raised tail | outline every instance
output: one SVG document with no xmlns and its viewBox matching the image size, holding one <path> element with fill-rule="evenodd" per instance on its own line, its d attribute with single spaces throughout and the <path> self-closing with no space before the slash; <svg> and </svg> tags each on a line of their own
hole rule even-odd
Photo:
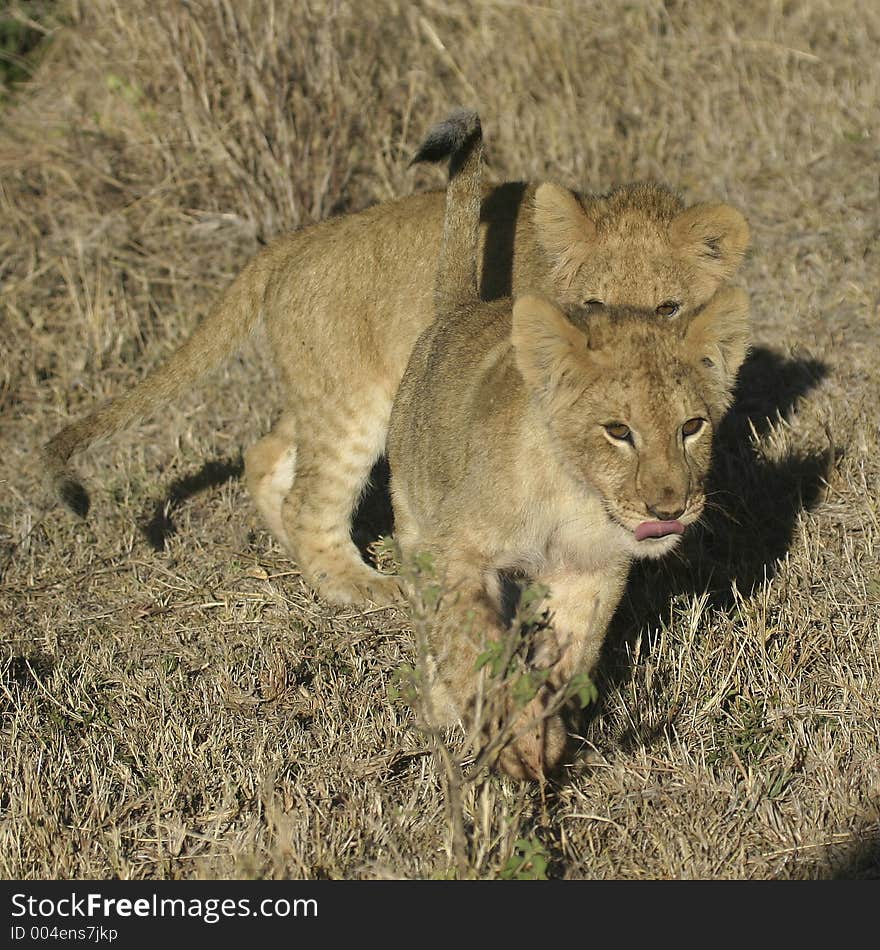
<svg viewBox="0 0 880 950">
<path fill-rule="evenodd" d="M 442 313 L 479 300 L 477 269 L 480 212 L 482 196 L 483 138 L 479 116 L 474 110 L 458 109 L 431 129 L 411 163 L 437 161 L 449 157 L 449 181 L 447 186 L 444 224 L 435 285 L 435 300 Z"/>
<path fill-rule="evenodd" d="M 166 362 L 155 369 L 131 390 L 103 404 L 85 418 L 65 427 L 42 448 L 42 461 L 46 475 L 60 499 L 77 514 L 85 517 L 90 503 L 87 491 L 68 466 L 71 457 L 99 440 L 110 436 L 153 414 L 189 389 L 196 380 L 219 366 L 239 348 L 260 320 L 265 282 L 265 263 L 258 256 L 242 272 L 191 335 Z"/>
</svg>

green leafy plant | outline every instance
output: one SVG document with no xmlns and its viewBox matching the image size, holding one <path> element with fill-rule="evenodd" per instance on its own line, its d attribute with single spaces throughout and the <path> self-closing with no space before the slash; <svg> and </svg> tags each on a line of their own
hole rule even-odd
<svg viewBox="0 0 880 950">
<path fill-rule="evenodd" d="M 520 838 L 515 842 L 513 853 L 502 868 L 499 875 L 503 880 L 548 880 L 547 874 L 549 863 L 549 855 L 541 842 L 533 838 Z"/>
</svg>

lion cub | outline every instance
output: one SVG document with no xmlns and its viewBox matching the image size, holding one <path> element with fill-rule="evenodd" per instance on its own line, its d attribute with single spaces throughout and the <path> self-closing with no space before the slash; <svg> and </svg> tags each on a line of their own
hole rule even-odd
<svg viewBox="0 0 880 950">
<path fill-rule="evenodd" d="M 549 589 L 550 630 L 546 630 L 531 663 L 543 670 L 542 686 L 524 708 L 509 696 L 505 716 L 517 714 L 521 729 L 500 753 L 500 766 L 512 776 L 537 778 L 559 764 L 567 737 L 560 716 L 546 712 L 554 693 L 593 668 L 634 558 L 658 557 L 672 550 L 703 510 L 713 435 L 729 404 L 735 377 L 748 347 L 748 300 L 743 291 L 723 287 L 693 313 L 664 316 L 633 307 L 562 307 L 535 293 L 486 303 L 479 298 L 476 263 L 481 167 L 481 135 L 477 118 L 460 113 L 433 135 L 425 157 L 452 153 L 443 240 L 437 279 L 435 320 L 416 343 L 392 410 L 388 446 L 396 530 L 404 564 L 424 553 L 430 555 L 443 591 L 428 637 L 428 707 L 440 723 L 462 719 L 473 727 L 487 647 L 508 637 L 499 606 L 500 574 L 521 573 Z"/>
<path fill-rule="evenodd" d="M 343 603 L 368 599 L 381 604 L 399 596 L 397 582 L 364 564 L 350 535 L 350 519 L 374 464 L 384 451 L 392 402 L 416 338 L 433 318 L 432 292 L 443 219 L 444 193 L 431 191 L 323 222 L 280 238 L 251 260 L 186 342 L 139 385 L 63 429 L 46 445 L 43 464 L 59 495 L 77 514 L 86 515 L 89 497 L 68 466 L 72 455 L 168 405 L 205 373 L 221 364 L 262 324 L 287 394 L 278 426 L 249 450 L 245 458 L 246 478 L 256 504 L 275 536 L 293 556 L 305 577 L 329 601 Z M 669 191 L 655 185 L 626 186 L 604 197 L 583 198 L 555 184 L 528 185 L 513 183 L 486 190 L 480 216 L 479 276 L 482 295 L 489 299 L 532 287 L 567 303 L 593 301 L 644 308 L 663 314 L 692 313 L 739 267 L 748 239 L 748 226 L 740 213 L 727 205 L 709 204 L 687 208 Z"/>
</svg>

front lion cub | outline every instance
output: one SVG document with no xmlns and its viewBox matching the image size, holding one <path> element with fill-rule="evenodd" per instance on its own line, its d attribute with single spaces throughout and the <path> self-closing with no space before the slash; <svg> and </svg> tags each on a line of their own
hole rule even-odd
<svg viewBox="0 0 880 950">
<path fill-rule="evenodd" d="M 634 558 L 660 556 L 672 550 L 703 510 L 713 435 L 729 404 L 735 377 L 748 347 L 748 299 L 743 291 L 723 287 L 697 312 L 669 318 L 631 307 L 561 307 L 538 295 L 484 302 L 479 299 L 476 269 L 482 142 L 477 116 L 459 112 L 432 135 L 429 159 L 452 153 L 436 291 L 436 318 L 415 345 L 392 411 L 388 446 L 396 530 L 404 564 L 429 554 L 443 591 L 427 634 L 427 709 L 437 725 L 460 720 L 482 732 L 481 743 L 503 744 L 500 767 L 517 778 L 538 778 L 560 764 L 567 736 L 560 716 L 549 707 L 575 679 L 592 670 Z M 548 589 L 549 623 L 528 660 L 540 685 L 529 700 L 510 686 L 501 703 L 507 734 L 499 738 L 499 719 L 486 720 L 483 703 L 487 654 L 510 637 L 501 618 L 500 577 L 510 573 L 524 575 Z"/>
</svg>

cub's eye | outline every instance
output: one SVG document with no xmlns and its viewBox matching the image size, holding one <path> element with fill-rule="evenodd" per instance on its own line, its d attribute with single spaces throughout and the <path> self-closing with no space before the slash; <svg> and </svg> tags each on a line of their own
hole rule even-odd
<svg viewBox="0 0 880 950">
<path fill-rule="evenodd" d="M 655 313 L 660 316 L 667 317 L 676 315 L 680 309 L 680 304 L 675 301 L 667 301 L 662 303 L 656 308 Z"/>
<path fill-rule="evenodd" d="M 595 298 L 591 298 L 584 301 L 584 306 L 588 308 L 599 307 L 603 306 L 603 301 Z"/>
<path fill-rule="evenodd" d="M 701 430 L 706 420 L 696 417 L 685 422 L 682 427 L 682 433 L 684 437 L 692 436 Z"/>
<path fill-rule="evenodd" d="M 629 441 L 631 436 L 631 430 L 627 425 L 620 423 L 613 423 L 604 426 L 607 433 L 614 439 L 622 441 Z"/>
</svg>

